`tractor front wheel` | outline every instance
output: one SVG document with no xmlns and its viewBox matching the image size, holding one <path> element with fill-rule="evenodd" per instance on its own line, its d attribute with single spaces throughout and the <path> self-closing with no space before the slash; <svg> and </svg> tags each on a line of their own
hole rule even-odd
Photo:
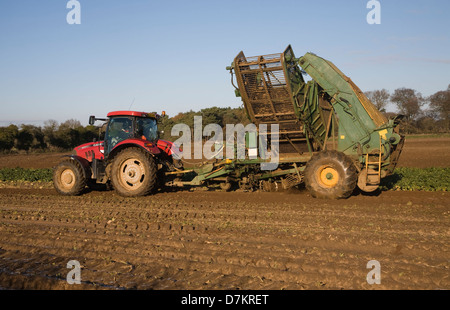
<svg viewBox="0 0 450 310">
<path fill-rule="evenodd" d="M 113 160 L 110 179 L 114 189 L 122 196 L 130 197 L 134 197 L 148 195 L 157 188 L 157 168 L 154 158 L 148 153 L 137 148 L 127 148 L 120 152 Z"/>
<path fill-rule="evenodd" d="M 353 193 L 357 183 L 357 170 L 351 159 L 341 152 L 335 151 L 321 151 L 313 156 L 306 165 L 305 172 L 305 185 L 313 197 L 318 198 L 338 199 L 347 198 Z"/>
<path fill-rule="evenodd" d="M 76 161 L 72 159 L 65 159 L 58 164 L 55 168 L 53 174 L 53 181 L 55 189 L 62 195 L 72 196 L 81 194 L 85 188 L 87 184 L 87 180 L 84 174 L 82 166 Z"/>
</svg>

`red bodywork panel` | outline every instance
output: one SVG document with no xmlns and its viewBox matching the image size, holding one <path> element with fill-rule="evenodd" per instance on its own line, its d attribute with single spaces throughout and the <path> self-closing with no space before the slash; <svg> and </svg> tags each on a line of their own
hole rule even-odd
<svg viewBox="0 0 450 310">
<path fill-rule="evenodd" d="M 126 116 L 145 117 L 152 117 L 154 118 L 156 114 L 155 113 L 151 113 L 134 111 L 114 111 L 107 114 L 107 117 L 120 116 Z"/>
<path fill-rule="evenodd" d="M 117 144 L 114 149 L 122 145 L 127 144 L 133 144 L 141 147 L 153 154 L 165 153 L 169 156 L 173 155 L 172 149 L 173 143 L 169 141 L 163 140 L 157 140 L 156 143 L 143 139 L 127 139 Z M 81 157 L 91 162 L 94 158 L 104 160 L 104 144 L 103 140 L 98 142 L 92 142 L 80 145 L 74 149 L 76 152 L 77 156 Z"/>
<path fill-rule="evenodd" d="M 104 155 L 103 152 L 104 148 L 104 144 L 103 140 L 98 142 L 92 142 L 80 145 L 74 149 L 76 152 L 77 156 L 81 157 L 91 162 L 94 158 L 99 159 L 104 159 Z"/>
<path fill-rule="evenodd" d="M 113 150 L 125 144 L 132 144 L 137 145 L 145 149 L 151 153 L 156 155 L 157 154 L 161 153 L 161 151 L 154 142 L 151 142 L 147 140 L 143 139 L 137 139 L 133 138 L 131 139 L 127 139 L 118 143 L 115 145 Z"/>
<path fill-rule="evenodd" d="M 157 143 L 157 147 L 165 153 L 170 156 L 174 155 L 173 154 L 173 150 L 172 148 L 174 144 L 175 143 L 165 140 L 158 139 L 156 143 Z"/>
</svg>

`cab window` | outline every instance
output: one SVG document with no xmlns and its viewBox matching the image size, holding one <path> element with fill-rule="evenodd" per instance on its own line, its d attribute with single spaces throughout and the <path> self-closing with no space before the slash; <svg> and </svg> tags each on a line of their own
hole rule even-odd
<svg viewBox="0 0 450 310">
<path fill-rule="evenodd" d="M 138 118 L 137 121 L 137 136 L 141 138 L 145 138 L 145 139 L 150 141 L 154 141 L 158 139 L 157 128 L 157 122 L 155 119 L 151 118 Z"/>
<path fill-rule="evenodd" d="M 118 117 L 110 119 L 106 134 L 107 150 L 108 154 L 118 143 L 127 139 L 132 138 L 133 134 L 133 128 L 132 123 L 133 125 L 132 119 L 127 117 Z"/>
</svg>

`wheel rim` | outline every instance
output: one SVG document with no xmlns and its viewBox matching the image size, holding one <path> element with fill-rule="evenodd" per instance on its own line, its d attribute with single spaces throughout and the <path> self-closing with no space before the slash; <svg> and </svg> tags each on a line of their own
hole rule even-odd
<svg viewBox="0 0 450 310">
<path fill-rule="evenodd" d="M 358 181 L 357 184 L 360 189 L 365 192 L 369 193 L 373 192 L 379 188 L 379 184 L 380 183 L 376 182 L 373 184 L 370 183 L 370 181 L 374 181 L 369 179 L 366 170 L 363 170 L 358 177 Z"/>
<path fill-rule="evenodd" d="M 136 190 L 141 187 L 144 181 L 145 175 L 145 171 L 144 166 L 142 162 L 136 159 L 128 159 L 123 162 L 120 166 L 119 175 L 119 180 L 123 187 L 129 190 Z"/>
<path fill-rule="evenodd" d="M 71 189 L 75 185 L 76 179 L 75 173 L 70 169 L 66 169 L 62 171 L 60 178 L 60 182 L 62 187 L 67 190 Z"/>
<path fill-rule="evenodd" d="M 330 166 L 324 165 L 319 168 L 317 172 L 317 176 L 320 184 L 324 187 L 331 188 L 337 185 L 339 181 L 339 175 L 338 171 L 334 168 Z"/>
</svg>

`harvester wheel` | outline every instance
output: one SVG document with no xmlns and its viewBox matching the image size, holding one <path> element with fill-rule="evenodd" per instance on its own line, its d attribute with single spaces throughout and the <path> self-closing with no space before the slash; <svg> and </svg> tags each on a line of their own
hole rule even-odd
<svg viewBox="0 0 450 310">
<path fill-rule="evenodd" d="M 114 188 L 120 196 L 132 197 L 148 195 L 157 188 L 157 167 L 154 159 L 150 154 L 137 148 L 128 148 L 121 151 L 113 160 L 111 172 L 111 182 Z"/>
<path fill-rule="evenodd" d="M 222 182 L 224 183 L 220 183 L 219 185 L 222 190 L 227 192 L 231 191 L 232 187 L 232 184 L 229 182 Z"/>
<path fill-rule="evenodd" d="M 72 159 L 63 159 L 55 168 L 53 174 L 53 180 L 54 186 L 58 193 L 69 196 L 73 196 L 81 194 L 85 188 L 87 184 L 87 180 L 84 174 L 82 166 L 76 161 Z"/>
<path fill-rule="evenodd" d="M 347 157 L 344 153 L 336 151 L 323 151 L 314 155 L 307 164 L 305 170 L 305 185 L 313 197 L 317 198 L 338 199 L 349 197 L 355 189 L 357 182 L 357 170 L 351 159 Z"/>
</svg>

